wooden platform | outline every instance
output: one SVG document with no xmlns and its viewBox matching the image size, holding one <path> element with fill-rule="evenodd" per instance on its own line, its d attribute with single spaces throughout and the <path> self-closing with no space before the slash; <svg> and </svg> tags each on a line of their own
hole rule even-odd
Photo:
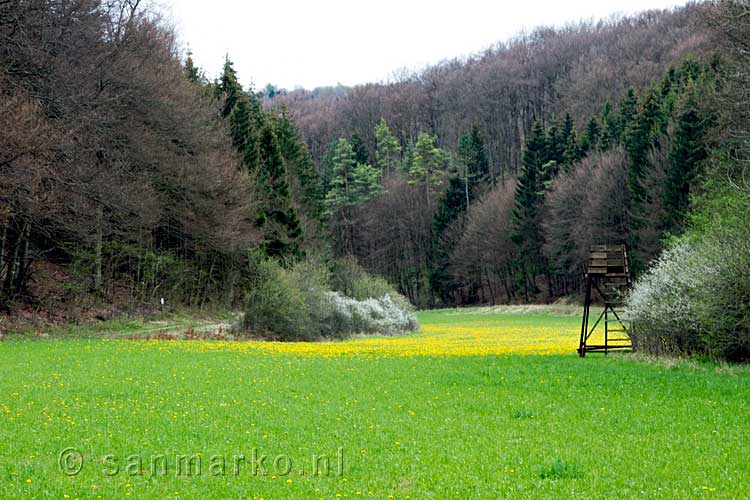
<svg viewBox="0 0 750 500">
<path fill-rule="evenodd" d="M 623 300 L 631 284 L 627 261 L 627 253 L 625 245 L 591 245 L 587 271 L 584 280 L 585 298 L 580 340 L 578 352 L 582 358 L 589 352 L 602 352 L 606 354 L 611 350 L 627 350 L 632 349 L 632 342 L 630 338 L 630 330 L 632 326 L 623 320 Z M 595 299 L 594 292 L 599 296 L 604 305 L 604 309 L 592 326 L 589 327 L 591 305 Z M 599 326 L 603 321 L 603 343 L 593 344 L 589 342 Z"/>
</svg>

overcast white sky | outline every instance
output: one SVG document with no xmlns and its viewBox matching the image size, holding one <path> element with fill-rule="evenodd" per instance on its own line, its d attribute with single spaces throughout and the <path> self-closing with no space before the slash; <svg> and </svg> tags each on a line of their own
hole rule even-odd
<svg viewBox="0 0 750 500">
<path fill-rule="evenodd" d="M 347 85 L 388 80 L 396 70 L 403 68 L 415 69 L 441 60 L 478 52 L 496 42 L 505 40 L 524 29 L 528 30 L 540 25 L 560 25 L 582 19 L 599 19 L 615 13 L 630 13 L 651 8 L 673 7 L 685 2 L 676 0 L 517 0 L 510 2 L 483 0 L 381 0 L 364 2 L 352 0 L 160 0 L 166 12 L 172 16 L 185 44 L 192 49 L 196 63 L 203 67 L 209 77 L 216 76 L 228 51 L 243 84 L 253 83 L 257 89 L 269 83 L 289 89 L 297 87 L 311 88 L 339 83 Z"/>
</svg>

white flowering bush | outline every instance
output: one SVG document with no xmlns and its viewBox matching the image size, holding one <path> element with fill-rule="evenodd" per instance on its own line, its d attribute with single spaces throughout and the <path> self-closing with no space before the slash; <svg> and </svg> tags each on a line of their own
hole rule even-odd
<svg viewBox="0 0 750 500">
<path fill-rule="evenodd" d="M 244 330 L 252 335 L 277 340 L 317 340 L 323 338 L 343 338 L 360 333 L 389 335 L 419 329 L 416 317 L 410 304 L 383 280 L 371 277 L 362 271 L 350 284 L 366 298 L 358 300 L 339 291 L 331 291 L 329 270 L 325 265 L 311 261 L 300 262 L 289 268 L 285 268 L 275 261 L 270 260 L 258 263 L 252 288 L 250 292 L 242 324 Z"/>
<path fill-rule="evenodd" d="M 680 239 L 660 257 L 647 273 L 637 281 L 626 302 L 628 318 L 634 323 L 633 340 L 635 349 L 655 354 L 701 354 L 716 358 L 735 360 L 750 360 L 750 228 L 750 224 L 716 225 L 698 234 L 688 234 Z"/>
<path fill-rule="evenodd" d="M 343 337 L 358 333 L 394 334 L 407 331 L 415 331 L 418 327 L 416 317 L 411 307 L 407 306 L 404 300 L 394 300 L 389 293 L 382 297 L 359 300 L 346 296 L 339 292 L 329 292 L 328 297 L 331 308 L 329 317 L 324 320 L 323 325 L 324 332 L 331 336 Z"/>
<path fill-rule="evenodd" d="M 689 353 L 699 350 L 700 326 L 697 321 L 694 291 L 700 284 L 700 279 L 692 268 L 697 262 L 695 248 L 686 242 L 682 242 L 665 251 L 644 276 L 638 279 L 626 302 L 626 316 L 634 325 L 631 337 L 636 350 L 657 354 L 666 354 Z"/>
</svg>

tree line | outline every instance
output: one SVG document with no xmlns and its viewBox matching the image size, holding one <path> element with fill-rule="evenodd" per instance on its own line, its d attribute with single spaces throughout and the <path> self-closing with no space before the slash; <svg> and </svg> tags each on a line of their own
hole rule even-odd
<svg viewBox="0 0 750 500">
<path fill-rule="evenodd" d="M 292 267 L 308 258 L 354 258 L 369 271 L 382 276 L 419 307 L 543 300 L 578 292 L 590 243 L 627 243 L 634 271 L 640 272 L 661 249 L 667 236 L 681 233 L 709 151 L 716 142 L 716 107 L 709 100 L 728 61 L 712 54 L 716 30 L 697 28 L 707 7 L 699 5 L 553 29 L 538 29 L 468 60 L 447 62 L 388 85 L 289 93 L 270 86 L 260 92 L 243 85 L 228 55 L 219 78 L 209 80 L 188 54 L 184 60 L 175 35 L 158 13 L 143 7 L 138 0 L 55 2 L 17 0 L 0 4 L 0 125 L 6 132 L 0 138 L 0 292 L 4 309 L 20 302 L 118 301 L 130 304 L 152 304 L 160 297 L 192 306 L 235 305 L 245 301 L 260 261 L 270 257 Z"/>
<path fill-rule="evenodd" d="M 465 60 L 447 61 L 388 83 L 287 92 L 262 100 L 267 109 L 284 109 L 293 114 L 317 164 L 322 188 L 323 218 L 336 255 L 354 255 L 368 270 L 385 276 L 418 306 L 541 300 L 578 292 L 590 243 L 626 243 L 631 250 L 633 270 L 638 274 L 662 248 L 664 238 L 681 230 L 690 195 L 710 141 L 704 138 L 712 117 L 699 103 L 708 92 L 718 62 L 713 54 L 717 36 L 706 24 L 707 4 L 689 4 L 683 7 L 554 28 L 540 28 Z"/>
<path fill-rule="evenodd" d="M 607 104 L 581 128 L 567 112 L 563 118 L 534 123 L 525 143 L 521 170 L 516 180 L 492 176 L 485 140 L 477 126 L 464 131 L 454 151 L 439 147 L 436 137 L 423 132 L 402 148 L 385 119 L 379 120 L 373 133 L 376 138 L 374 163 L 357 134 L 333 142 L 319 164 L 325 190 L 324 213 L 336 254 L 354 256 L 371 271 L 385 276 L 415 303 L 425 306 L 540 300 L 578 292 L 591 243 L 626 243 L 631 250 L 636 273 L 660 251 L 663 235 L 681 230 L 690 196 L 710 144 L 706 137 L 712 114 L 698 105 L 699 98 L 714 84 L 714 67 L 690 58 L 639 92 L 631 88 L 617 105 Z"/>
<path fill-rule="evenodd" d="M 0 166 L 0 300 L 6 312 L 15 304 L 44 304 L 50 314 L 58 314 L 69 304 L 89 308 L 102 301 L 136 306 L 157 303 L 161 298 L 195 307 L 213 303 L 232 305 L 244 300 L 252 255 L 259 253 L 287 258 L 304 254 L 303 245 L 315 246 L 322 208 L 314 188 L 317 172 L 293 122 L 286 113 L 264 113 L 256 94 L 240 85 L 228 59 L 221 79 L 209 82 L 189 57 L 184 62 L 176 34 L 158 12 L 142 5 L 139 0 L 10 1 L 0 3 Z"/>
<path fill-rule="evenodd" d="M 372 157 L 375 153 L 375 126 L 381 118 L 385 118 L 402 147 L 416 140 L 421 132 L 436 136 L 441 147 L 454 149 L 464 131 L 476 126 L 483 137 L 492 176 L 511 179 L 520 172 L 525 141 L 535 121 L 547 122 L 552 116 L 562 117 L 568 112 L 576 122 L 582 125 L 599 112 L 606 101 L 619 102 L 630 88 L 643 88 L 688 54 L 702 55 L 710 52 L 715 42 L 703 19 L 705 4 L 691 3 L 668 11 L 652 10 L 629 16 L 616 16 L 597 21 L 583 21 L 558 27 L 540 27 L 497 44 L 484 52 L 464 58 L 444 61 L 421 70 L 396 72 L 388 82 L 346 87 L 334 87 L 284 92 L 267 101 L 274 104 L 283 103 L 295 117 L 316 162 L 320 161 L 331 143 L 341 137 L 357 134 Z"/>
</svg>

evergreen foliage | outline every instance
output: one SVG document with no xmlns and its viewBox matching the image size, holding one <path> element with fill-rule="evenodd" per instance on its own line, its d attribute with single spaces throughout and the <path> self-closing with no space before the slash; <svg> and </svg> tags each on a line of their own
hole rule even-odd
<svg viewBox="0 0 750 500">
<path fill-rule="evenodd" d="M 370 164 L 369 155 L 369 151 L 364 141 L 361 136 L 356 133 L 351 136 L 350 141 L 355 155 L 355 159 L 357 163 L 366 164 Z"/>
<path fill-rule="evenodd" d="M 292 205 L 285 162 L 281 154 L 277 138 L 271 124 L 267 123 L 261 130 L 259 143 L 260 161 L 259 181 L 263 189 L 264 198 L 260 216 L 260 224 L 265 230 L 263 245 L 266 255 L 281 258 L 295 258 L 301 255 L 302 228 L 296 211 Z"/>
<path fill-rule="evenodd" d="M 457 150 L 459 159 L 465 168 L 465 184 L 468 186 L 467 205 L 479 186 L 485 183 L 489 180 L 489 164 L 486 153 L 485 146 L 480 134 L 478 127 L 474 126 L 469 133 L 463 134 L 460 139 Z"/>
<path fill-rule="evenodd" d="M 400 155 L 402 148 L 386 123 L 385 119 L 381 118 L 375 128 L 376 148 L 376 166 L 386 175 L 394 173 L 398 170 Z"/>
<path fill-rule="evenodd" d="M 708 157 L 708 151 L 705 139 L 706 130 L 709 124 L 707 119 L 701 113 L 697 106 L 694 91 L 687 92 L 676 120 L 674 138 L 669 157 L 669 166 L 666 173 L 663 204 L 667 215 L 666 228 L 673 231 L 680 229 L 689 206 L 689 200 L 691 189 L 695 184 L 700 172 L 701 163 Z"/>
<path fill-rule="evenodd" d="M 229 117 L 243 93 L 242 87 L 238 80 L 237 75 L 233 64 L 228 55 L 225 58 L 222 75 L 216 89 L 222 97 L 224 102 L 221 113 L 224 118 Z"/>
<path fill-rule="evenodd" d="M 528 281 L 533 279 L 536 274 L 541 263 L 540 255 L 542 242 L 541 219 L 541 211 L 544 192 L 544 179 L 543 168 L 546 160 L 545 151 L 545 135 L 541 123 L 535 122 L 524 153 L 522 170 L 519 176 L 515 194 L 515 205 L 512 213 L 513 233 L 513 241 L 519 248 L 519 260 L 525 274 L 525 286 L 528 291 Z"/>
<path fill-rule="evenodd" d="M 286 112 L 282 111 L 276 118 L 276 133 L 282 155 L 286 164 L 293 190 L 294 199 L 299 200 L 309 218 L 317 221 L 322 218 L 324 197 L 320 177 L 308 149 L 301 136 L 295 124 Z"/>
</svg>

